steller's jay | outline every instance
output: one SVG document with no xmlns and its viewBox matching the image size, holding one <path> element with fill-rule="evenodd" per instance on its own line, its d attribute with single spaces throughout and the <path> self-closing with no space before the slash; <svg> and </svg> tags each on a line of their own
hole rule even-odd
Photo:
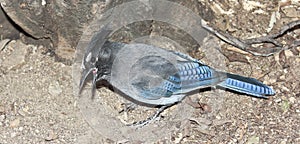
<svg viewBox="0 0 300 144">
<path fill-rule="evenodd" d="M 188 93 L 198 89 L 210 87 L 224 88 L 251 96 L 261 98 L 267 98 L 267 96 L 274 95 L 275 93 L 273 89 L 259 81 L 253 78 L 251 78 L 216 70 L 206 65 L 202 62 L 187 55 L 179 52 L 168 50 L 151 45 L 143 44 L 128 44 L 117 42 L 106 41 L 106 37 L 111 31 L 102 31 L 93 37 L 84 56 L 82 64 L 82 77 L 80 81 L 80 91 L 81 91 L 88 78 L 92 76 L 92 84 L 93 86 L 92 95 L 94 95 L 96 88 L 96 83 L 99 81 L 104 80 L 110 83 L 116 90 L 125 95 L 130 99 L 143 104 L 162 107 L 150 118 L 136 124 L 145 125 L 154 119 L 167 107 L 181 101 Z"/>
</svg>

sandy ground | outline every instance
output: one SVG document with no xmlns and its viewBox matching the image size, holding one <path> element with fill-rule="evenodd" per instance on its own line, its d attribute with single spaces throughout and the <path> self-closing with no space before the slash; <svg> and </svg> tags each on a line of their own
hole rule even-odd
<svg viewBox="0 0 300 144">
<path fill-rule="evenodd" d="M 299 47 L 294 50 L 288 50 L 270 57 L 243 56 L 244 60 L 231 62 L 225 58 L 225 64 L 228 71 L 256 78 L 273 87 L 277 94 L 269 99 L 257 99 L 246 96 L 220 90 L 214 90 L 197 93 L 191 96 L 193 100 L 208 104 L 212 110 L 205 111 L 189 107 L 193 113 L 175 129 L 163 132 L 170 135 L 152 142 L 179 143 L 277 143 L 283 144 L 288 143 L 300 143 L 300 66 Z M 6 144 L 17 143 L 142 143 L 144 138 L 133 141 L 127 139 L 117 140 L 112 137 L 105 137 L 99 134 L 95 128 L 81 111 L 79 98 L 74 93 L 73 87 L 74 83 L 72 75 L 73 67 L 59 62 L 55 62 L 53 57 L 48 56 L 43 46 L 27 45 L 18 40 L 9 43 L 0 53 L 0 143 Z M 259 32 L 264 32 L 270 19 L 247 21 L 242 21 L 229 18 L 233 24 L 240 24 L 236 27 L 224 27 L 230 31 L 235 31 L 234 35 L 245 37 L 257 36 Z M 137 120 L 151 114 L 154 109 L 140 107 L 127 113 L 120 113 L 117 119 L 132 122 L 131 115 Z M 120 102 L 112 103 L 118 95 L 102 87 L 97 93 L 104 96 L 104 103 L 117 111 L 122 110 L 122 102 L 126 104 L 126 99 Z M 175 110 L 169 110 L 163 113 L 164 118 L 160 121 L 167 122 Z M 299 29 L 291 37 L 299 38 Z M 230 46 L 222 44 L 222 48 L 229 50 Z M 113 131 L 108 128 L 104 131 Z M 146 137 L 148 134 L 140 134 Z M 242 10 L 239 17 L 243 15 Z M 285 19 L 281 19 L 282 24 Z M 141 113 L 141 109 L 146 113 Z"/>
</svg>

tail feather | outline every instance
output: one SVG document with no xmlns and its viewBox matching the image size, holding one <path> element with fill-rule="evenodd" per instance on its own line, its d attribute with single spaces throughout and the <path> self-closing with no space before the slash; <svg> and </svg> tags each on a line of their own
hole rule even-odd
<svg viewBox="0 0 300 144">
<path fill-rule="evenodd" d="M 257 80 L 253 78 L 250 78 L 232 74 L 227 73 L 227 78 L 222 82 L 217 85 L 224 88 L 225 88 L 242 93 L 257 97 L 267 98 L 267 96 L 274 95 L 275 93 L 273 89 Z"/>
</svg>

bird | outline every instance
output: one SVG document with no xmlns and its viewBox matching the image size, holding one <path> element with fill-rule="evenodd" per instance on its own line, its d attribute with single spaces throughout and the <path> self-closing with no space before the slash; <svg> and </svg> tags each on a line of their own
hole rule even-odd
<svg viewBox="0 0 300 144">
<path fill-rule="evenodd" d="M 247 77 L 214 69 L 201 61 L 183 53 L 158 47 L 157 46 L 141 43 L 129 43 L 115 42 L 107 40 L 107 36 L 111 31 L 103 31 L 93 37 L 84 55 L 82 62 L 82 74 L 79 86 L 79 94 L 88 80 L 92 80 L 92 94 L 94 96 L 98 81 L 107 81 L 115 89 L 123 95 L 135 102 L 143 105 L 159 107 L 156 113 L 147 119 L 134 123 L 133 125 L 143 126 L 146 125 L 158 117 L 161 112 L 167 108 L 182 101 L 190 92 L 201 89 L 211 87 L 226 89 L 242 94 L 250 96 L 264 99 L 276 94 L 273 89 L 254 78 Z"/>
</svg>

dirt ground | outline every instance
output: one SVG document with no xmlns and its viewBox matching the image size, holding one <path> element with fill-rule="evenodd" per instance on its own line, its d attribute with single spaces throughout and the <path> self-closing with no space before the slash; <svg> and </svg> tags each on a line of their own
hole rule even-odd
<svg viewBox="0 0 300 144">
<path fill-rule="evenodd" d="M 151 143 L 246 143 L 250 144 L 267 143 L 300 143 L 300 48 L 289 49 L 268 57 L 258 57 L 243 53 L 222 42 L 218 41 L 221 46 L 221 52 L 227 58 L 223 60 L 227 71 L 259 79 L 274 88 L 276 95 L 267 99 L 258 99 L 222 90 L 209 90 L 192 95 L 192 100 L 207 104 L 204 110 L 188 107 L 193 111 L 191 115 L 175 129 L 166 132 L 169 136 L 155 140 Z M 0 144 L 23 143 L 143 143 L 143 137 L 139 140 L 131 141 L 127 139 L 117 140 L 112 137 L 105 137 L 95 129 L 82 113 L 79 98 L 74 93 L 73 67 L 56 61 L 47 52 L 47 48 L 43 46 L 31 45 L 24 45 L 20 39 L 11 41 L 6 45 L 7 41 L 1 39 L 0 46 Z M 233 5 L 234 2 L 229 2 L 219 6 L 212 4 L 213 11 L 219 14 L 212 24 L 220 29 L 228 32 L 239 38 L 251 38 L 260 36 L 269 32 L 268 29 L 272 29 L 272 32 L 278 30 L 282 25 L 300 18 L 300 4 L 294 1 L 288 4 L 267 2 L 256 3 L 251 1 L 246 1 L 241 5 Z M 120 113 L 118 119 L 132 122 L 132 115 L 135 120 L 149 116 L 155 109 L 140 107 L 126 113 Z M 122 110 L 124 100 L 114 103 L 114 98 L 119 96 L 105 88 L 100 88 L 97 93 L 104 96 L 104 103 L 118 111 Z M 292 32 L 287 33 L 281 40 L 287 43 L 291 40 L 300 39 L 300 31 L 299 27 Z M 205 63 L 215 65 L 207 59 L 208 55 L 201 55 L 201 47 L 198 53 L 190 54 L 197 58 L 202 58 Z M 162 121 L 166 122 L 172 115 L 173 110 L 167 110 L 163 115 Z M 272 14 L 276 15 L 276 21 L 274 25 L 270 24 L 273 19 Z"/>
</svg>

